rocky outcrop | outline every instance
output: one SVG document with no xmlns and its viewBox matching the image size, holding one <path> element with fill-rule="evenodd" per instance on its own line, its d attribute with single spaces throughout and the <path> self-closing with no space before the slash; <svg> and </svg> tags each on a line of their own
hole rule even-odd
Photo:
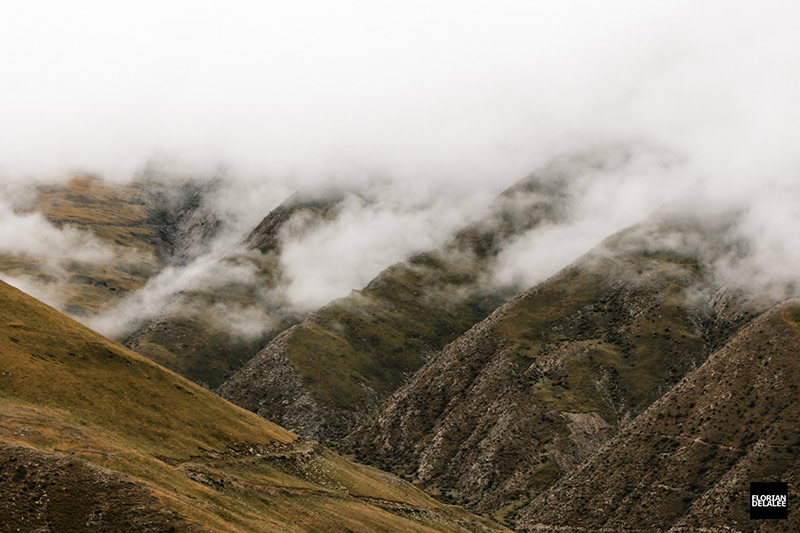
<svg viewBox="0 0 800 533">
<path fill-rule="evenodd" d="M 424 488 L 442 497 L 513 522 L 517 509 L 587 460 L 617 432 L 693 370 L 764 307 L 738 294 L 717 288 L 711 271 L 703 267 L 702 259 L 673 250 L 635 246 L 643 232 L 656 235 L 665 221 L 656 219 L 647 231 L 641 226 L 621 233 L 543 284 L 521 293 L 441 351 L 383 405 L 377 414 L 345 440 L 349 449 L 362 461 L 417 479 Z"/>
<path fill-rule="evenodd" d="M 796 363 L 800 352 L 800 302 L 795 301 L 775 308 L 757 319 L 632 422 L 590 459 L 520 510 L 518 526 L 526 530 L 548 530 L 558 528 L 592 531 L 642 530 L 647 531 L 796 531 L 800 526 L 800 515 L 790 510 L 788 521 L 749 519 L 749 482 L 754 481 L 784 481 L 794 488 L 800 481 L 800 366 Z"/>
<path fill-rule="evenodd" d="M 209 244 L 222 228 L 223 222 L 220 215 L 207 206 L 206 199 L 215 192 L 216 183 L 212 182 L 199 182 L 189 181 L 171 186 L 141 184 L 143 201 L 151 223 L 157 230 L 157 238 L 152 242 L 163 262 L 167 264 L 178 265 L 184 264 L 206 251 Z"/>
<path fill-rule="evenodd" d="M 230 379 L 225 382 L 217 391 L 223 397 L 234 403 L 269 419 L 302 435 L 316 436 L 328 423 L 328 418 L 335 413 L 327 412 L 316 401 L 305 385 L 302 378 L 286 355 L 286 341 L 294 328 L 290 328 L 279 336 Z"/>
</svg>

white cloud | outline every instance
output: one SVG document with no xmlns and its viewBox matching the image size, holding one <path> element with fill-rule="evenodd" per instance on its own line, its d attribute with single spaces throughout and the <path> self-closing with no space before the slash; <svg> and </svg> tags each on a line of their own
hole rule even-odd
<svg viewBox="0 0 800 533">
<path fill-rule="evenodd" d="M 431 199 L 429 204 L 421 204 L 418 196 L 409 193 L 408 187 L 386 187 L 373 190 L 373 200 L 351 197 L 346 201 L 336 219 L 313 230 L 296 235 L 289 232 L 284 233 L 285 242 L 280 258 L 288 283 L 285 293 L 291 305 L 302 311 L 311 311 L 336 298 L 345 296 L 352 290 L 360 289 L 389 265 L 402 260 L 413 254 L 434 248 L 463 226 L 476 212 L 480 212 L 491 199 L 481 194 L 471 194 L 467 191 L 455 202 Z"/>
<path fill-rule="evenodd" d="M 711 1 L 571 1 L 550 3 L 514 1 L 376 2 L 204 2 L 177 0 L 155 3 L 78 0 L 74 2 L 6 1 L 0 22 L 0 144 L 0 180 L 7 183 L 79 168 L 125 178 L 154 155 L 181 162 L 190 170 L 227 168 L 222 189 L 212 202 L 242 233 L 296 189 L 312 190 L 331 185 L 376 191 L 377 204 L 351 205 L 334 223 L 290 242 L 282 259 L 291 277 L 288 293 L 298 307 L 311 308 L 363 284 L 392 262 L 436 244 L 464 222 L 476 218 L 477 206 L 555 155 L 605 143 L 658 147 L 657 153 L 672 153 L 680 164 L 665 166 L 648 159 L 593 179 L 578 179 L 573 186 L 575 209 L 565 225 L 548 227 L 523 237 L 502 255 L 497 274 L 503 279 L 539 280 L 610 233 L 641 218 L 688 183 L 697 180 L 700 210 L 715 201 L 743 205 L 747 214 L 739 231 L 752 241 L 753 267 L 785 280 L 798 268 L 791 226 L 799 176 L 800 100 L 800 5 L 789 1 L 752 4 Z M 193 277 L 193 269 L 212 265 L 197 263 L 184 272 L 167 271 L 133 299 L 154 306 Z M 33 233 L 38 221 L 15 221 Z M 80 238 L 59 233 L 66 243 Z"/>
<path fill-rule="evenodd" d="M 794 2 L 760 2 L 758 8 L 724 2 L 561 2 L 552 4 L 516 1 L 406 2 L 212 2 L 166 1 L 160 3 L 80 1 L 70 2 L 6 2 L 0 28 L 0 46 L 8 52 L 0 65 L 1 165 L 11 176 L 74 167 L 124 173 L 157 152 L 212 165 L 224 158 L 251 174 L 298 177 L 376 169 L 404 179 L 446 179 L 471 186 L 492 179 L 506 181 L 587 137 L 645 135 L 708 158 L 732 150 L 743 127 L 783 125 L 787 105 L 794 111 L 798 8 Z"/>
<path fill-rule="evenodd" d="M 541 282 L 597 245 L 602 239 L 620 229 L 641 221 L 692 184 L 693 178 L 683 162 L 671 155 L 647 146 L 634 146 L 599 146 L 583 157 L 567 158 L 550 165 L 551 170 L 560 168 L 569 176 L 568 189 L 569 199 L 563 221 L 538 227 L 520 236 L 500 252 L 495 266 L 495 276 L 501 282 L 527 287 Z"/>
<path fill-rule="evenodd" d="M 43 262 L 47 266 L 53 269 L 68 261 L 76 261 L 97 264 L 108 262 L 115 258 L 114 251 L 98 241 L 90 232 L 80 230 L 67 225 L 61 228 L 55 227 L 39 213 L 28 213 L 22 214 L 15 212 L 11 206 L 0 201 L 0 250 L 11 255 L 22 256 Z"/>
</svg>

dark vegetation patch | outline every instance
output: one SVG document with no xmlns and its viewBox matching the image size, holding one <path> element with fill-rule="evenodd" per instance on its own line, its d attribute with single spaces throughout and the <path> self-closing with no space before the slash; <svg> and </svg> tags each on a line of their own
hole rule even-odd
<svg viewBox="0 0 800 533">
<path fill-rule="evenodd" d="M 24 531 L 117 532 L 124 531 L 139 532 L 202 531 L 201 527 L 191 525 L 176 513 L 165 508 L 150 491 L 139 486 L 122 474 L 90 464 L 83 460 L 23 447 L 0 443 L 0 497 L 2 517 L 0 528 L 4 531 Z"/>
</svg>

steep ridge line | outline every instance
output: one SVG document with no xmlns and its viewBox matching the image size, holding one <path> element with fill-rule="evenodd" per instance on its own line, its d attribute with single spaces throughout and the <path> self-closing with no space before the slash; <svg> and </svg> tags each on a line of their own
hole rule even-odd
<svg viewBox="0 0 800 533">
<path fill-rule="evenodd" d="M 536 498 L 521 512 L 520 525 L 529 530 L 548 529 L 557 525 L 597 531 L 614 531 L 634 528 L 656 531 L 727 531 L 731 530 L 796 531 L 800 523 L 797 513 L 790 513 L 789 521 L 750 521 L 748 497 L 750 481 L 785 481 L 795 488 L 800 480 L 800 432 L 800 399 L 797 357 L 800 352 L 800 300 L 780 304 L 752 322 L 705 362 L 615 436 L 588 461 Z"/>
<path fill-rule="evenodd" d="M 661 245 L 677 229 L 702 241 L 713 242 L 717 229 L 662 213 L 649 222 L 618 233 L 571 266 L 541 284 L 518 295 L 444 349 L 416 373 L 409 383 L 397 391 L 372 418 L 346 438 L 345 444 L 359 460 L 419 481 L 421 486 L 444 501 L 459 503 L 512 524 L 523 505 L 591 457 L 604 443 L 671 388 L 770 304 L 718 286 L 707 258 Z"/>
<path fill-rule="evenodd" d="M 431 356 L 511 297 L 520 288 L 498 285 L 489 274 L 495 256 L 515 237 L 540 225 L 559 222 L 568 216 L 570 205 L 566 176 L 558 169 L 550 169 L 528 176 L 502 194 L 490 208 L 487 216 L 459 232 L 454 238 L 439 248 L 387 268 L 364 288 L 319 309 L 299 324 L 277 336 L 247 364 L 217 389 L 222 396 L 246 408 L 287 426 L 309 438 L 333 442 L 344 436 L 375 409 Z"/>
</svg>

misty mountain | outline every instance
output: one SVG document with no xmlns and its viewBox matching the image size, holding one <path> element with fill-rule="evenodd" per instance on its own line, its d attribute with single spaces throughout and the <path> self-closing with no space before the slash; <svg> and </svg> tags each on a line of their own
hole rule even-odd
<svg viewBox="0 0 800 533">
<path fill-rule="evenodd" d="M 691 532 L 798 531 L 798 367 L 800 350 L 800 2 L 769 0 L 762 2 L 362 2 L 113 2 L 74 0 L 67 2 L 5 2 L 0 22 L 0 232 L 0 531 L 336 531 L 604 531 Z M 788 483 L 788 520 L 749 519 L 749 482 Z"/>
<path fill-rule="evenodd" d="M 373 409 L 399 387 L 434 354 L 513 295 L 517 287 L 496 282 L 491 274 L 497 255 L 515 238 L 542 225 L 561 223 L 569 216 L 571 201 L 567 188 L 567 178 L 559 166 L 532 174 L 504 192 L 493 202 L 484 218 L 463 229 L 441 247 L 389 267 L 362 289 L 329 304 L 277 337 L 219 388 L 219 393 L 231 401 L 314 439 L 338 438 L 347 433 Z"/>
<path fill-rule="evenodd" d="M 665 210 L 639 225 L 620 232 L 542 284 L 522 292 L 436 354 L 365 423 L 344 440 L 360 460 L 417 480 L 430 493 L 512 523 L 518 509 L 593 456 L 606 442 L 705 360 L 770 304 L 720 285 L 711 258 L 731 245 L 722 238 L 733 217 L 729 214 L 720 220 L 692 219 Z M 676 236 L 694 244 L 679 246 Z"/>
<path fill-rule="evenodd" d="M 169 266 L 184 264 L 205 251 L 210 242 L 220 230 L 223 221 L 202 202 L 214 185 L 208 181 L 187 179 L 166 182 L 155 177 L 141 177 L 124 184 L 109 182 L 93 176 L 79 175 L 63 183 L 40 185 L 34 189 L 29 199 L 21 197 L 17 203 L 18 218 L 41 216 L 54 227 L 52 238 L 65 246 L 64 250 L 33 247 L 29 250 L 0 249 L 0 270 L 5 275 L 38 288 L 63 310 L 73 315 L 87 318 L 110 309 L 120 298 L 144 287 L 148 280 Z M 89 248 L 89 252 L 71 259 L 71 252 L 80 247 Z M 48 235 L 30 234 L 27 239 L 42 239 Z"/>
<path fill-rule="evenodd" d="M 526 265 L 538 273 L 607 226 L 579 235 L 600 218 L 585 211 L 621 183 L 616 176 L 642 168 L 628 150 L 601 150 L 569 154 L 549 163 L 501 193 L 478 219 L 457 231 L 440 246 L 390 266 L 361 289 L 310 312 L 289 294 L 298 277 L 284 255 L 289 247 L 312 246 L 344 218 L 380 203 L 380 188 L 365 193 L 327 188 L 293 195 L 272 210 L 248 233 L 238 236 L 214 206 L 215 183 L 201 180 L 171 181 L 139 180 L 123 186 L 88 177 L 38 189 L 26 209 L 44 214 L 59 232 L 81 231 L 81 247 L 103 246 L 113 251 L 111 257 L 150 258 L 151 271 L 128 290 L 107 290 L 100 305 L 72 311 L 98 323 L 137 326 L 124 340 L 125 345 L 266 419 L 412 481 L 443 502 L 459 504 L 516 527 L 538 527 L 536 520 L 563 520 L 534 513 L 535 503 L 581 469 L 687 375 L 691 374 L 753 319 L 783 298 L 781 291 L 750 291 L 730 275 L 751 265 L 757 245 L 741 228 L 748 212 L 736 204 L 697 209 L 689 190 L 643 221 L 612 236 L 552 277 L 525 290 Z M 60 291 L 74 290 L 76 301 L 90 301 L 98 284 L 91 262 L 64 262 L 72 277 L 49 280 Z M 36 275 L 36 262 L 9 263 L 17 274 Z M 566 249 L 540 235 L 572 236 Z M 123 492 L 121 497 L 148 501 L 145 493 Z M 57 465 L 61 459 L 44 455 L 40 461 Z M 509 260 L 520 275 L 508 277 Z M 10 457 L 24 452 L 9 447 Z"/>
<path fill-rule="evenodd" d="M 303 319 L 305 315 L 292 307 L 282 289 L 286 282 L 280 256 L 283 238 L 296 238 L 335 218 L 344 198 L 341 194 L 332 193 L 324 195 L 294 195 L 272 211 L 231 251 L 218 260 L 203 274 L 181 289 L 157 315 L 126 337 L 123 344 L 194 381 L 213 388 L 221 385 L 225 378 L 244 364 L 277 334 Z"/>
</svg>

